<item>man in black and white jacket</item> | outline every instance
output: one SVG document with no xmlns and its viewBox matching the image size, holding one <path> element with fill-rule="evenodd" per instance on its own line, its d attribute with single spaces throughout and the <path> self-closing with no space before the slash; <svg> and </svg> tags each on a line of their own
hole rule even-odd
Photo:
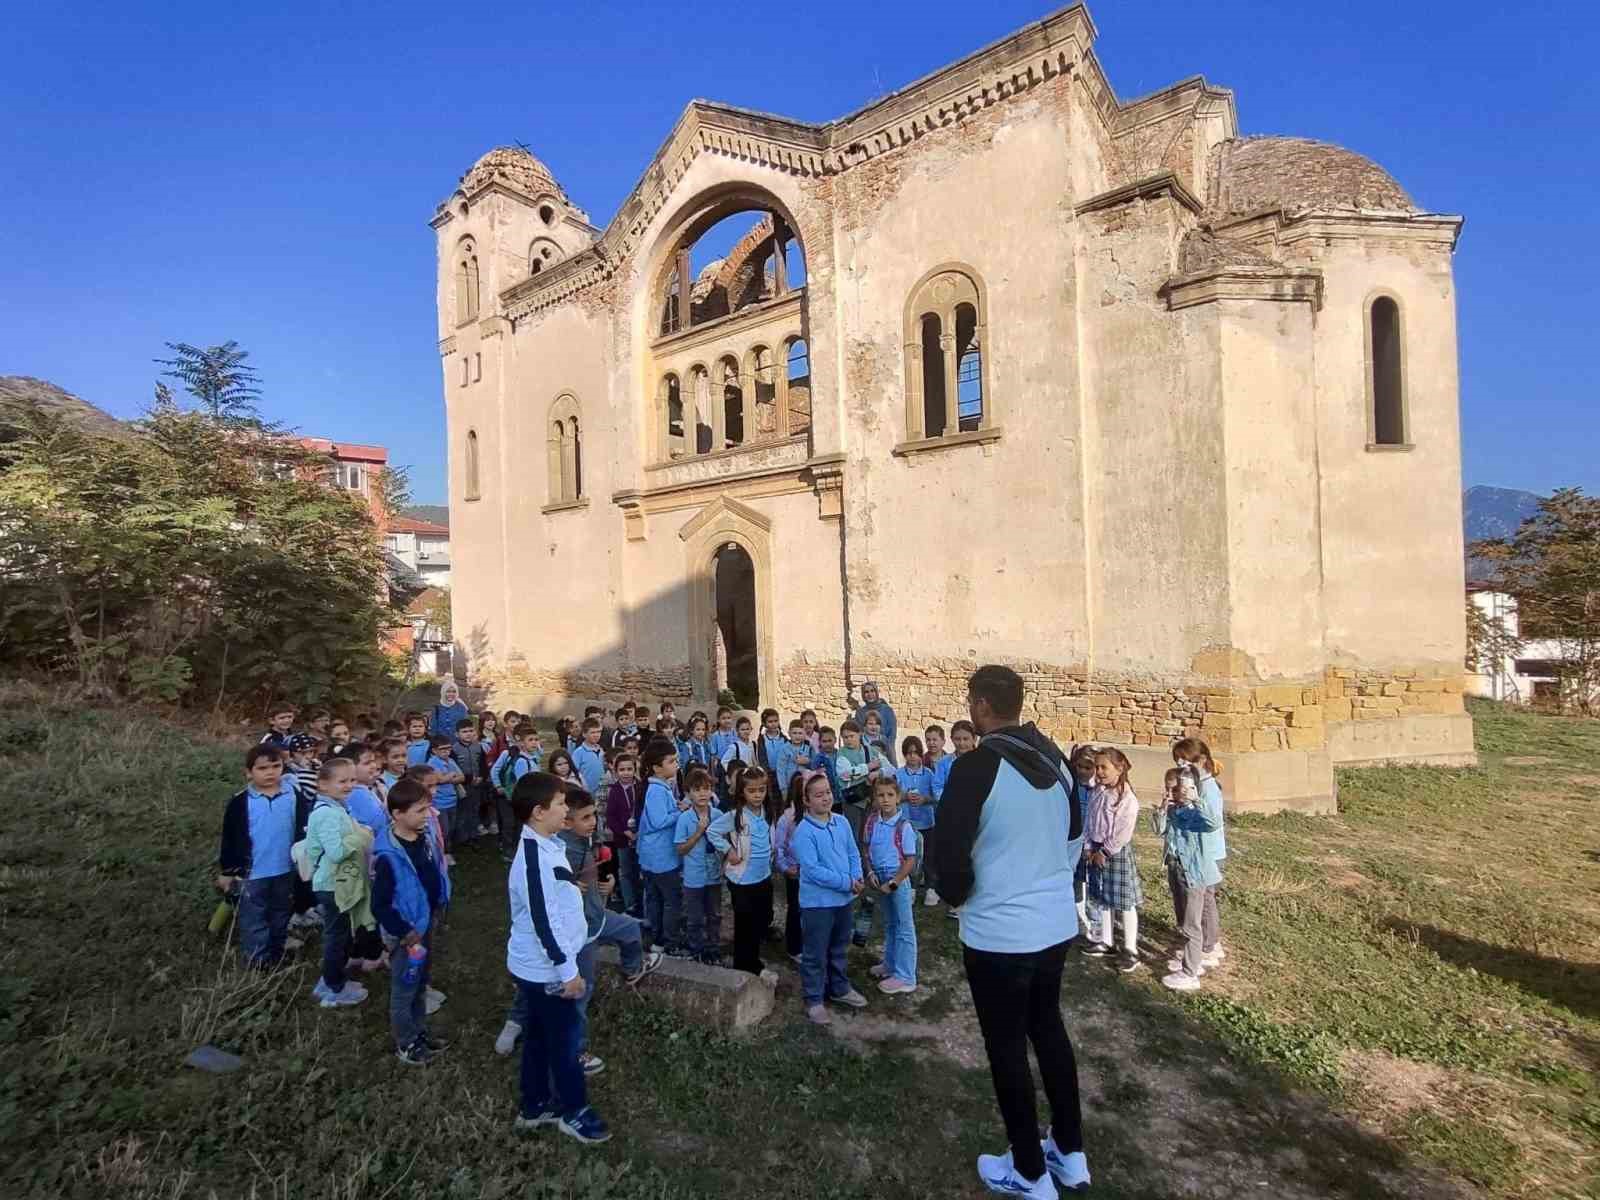
<svg viewBox="0 0 1600 1200">
<path fill-rule="evenodd" d="M 1004 1155 L 979 1155 L 978 1175 L 991 1192 L 1038 1198 L 1057 1197 L 1056 1183 L 1070 1190 L 1088 1187 L 1089 1176 L 1082 1144 L 1080 1100 L 1074 1054 L 1060 1012 L 1061 979 L 1068 943 L 1078 933 L 1072 878 L 1082 847 L 1081 816 L 1070 799 L 1071 775 L 1061 750 L 1031 723 L 1022 726 L 1023 680 L 1010 668 L 986 664 L 969 677 L 969 714 L 981 738 L 977 748 L 955 760 L 946 783 L 932 840 L 932 856 L 942 896 L 961 908 L 960 930 L 966 974 L 985 1043 L 998 1103 L 1011 1147 Z M 1041 1142 L 1027 1048 L 1031 1041 L 1052 1111 L 1052 1129 Z"/>
</svg>

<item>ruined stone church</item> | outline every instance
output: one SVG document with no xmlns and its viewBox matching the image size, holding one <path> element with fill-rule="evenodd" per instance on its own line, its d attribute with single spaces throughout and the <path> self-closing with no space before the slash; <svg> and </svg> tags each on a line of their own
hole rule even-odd
<svg viewBox="0 0 1600 1200">
<path fill-rule="evenodd" d="M 686 108 L 614 217 L 597 229 L 541 161 L 520 147 L 492 149 L 437 208 L 439 342 L 447 413 L 456 638 L 496 706 L 633 698 L 709 704 L 728 688 L 745 704 L 838 717 L 863 679 L 879 680 L 906 733 L 965 715 L 965 676 L 983 660 L 1014 664 L 1030 683 L 1030 715 L 1059 738 L 1135 746 L 1135 785 L 1155 789 L 1171 738 L 1197 733 L 1224 758 L 1234 808 L 1328 810 L 1336 763 L 1471 761 L 1471 723 L 1462 706 L 1463 566 L 1453 254 L 1462 218 L 1425 210 L 1383 168 L 1349 150 L 1292 136 L 1241 136 L 1231 92 L 1196 76 L 1136 100 L 1120 100 L 1097 60 L 1091 15 L 1075 4 L 834 121 L 819 125 L 697 100 Z M 750 228 L 732 245 L 699 245 L 737 213 Z"/>
</svg>

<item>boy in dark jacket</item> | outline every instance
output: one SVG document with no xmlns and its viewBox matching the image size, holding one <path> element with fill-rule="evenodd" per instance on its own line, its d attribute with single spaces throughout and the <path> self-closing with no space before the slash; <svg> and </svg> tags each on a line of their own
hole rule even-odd
<svg viewBox="0 0 1600 1200">
<path fill-rule="evenodd" d="M 240 948 L 249 965 L 272 966 L 282 959 L 294 902 L 294 871 L 289 849 L 304 833 L 310 807 L 300 805 L 292 780 L 285 777 L 282 750 L 265 741 L 250 748 L 245 757 L 246 787 L 231 797 L 225 806 L 216 885 L 227 894 L 237 889 Z"/>
</svg>

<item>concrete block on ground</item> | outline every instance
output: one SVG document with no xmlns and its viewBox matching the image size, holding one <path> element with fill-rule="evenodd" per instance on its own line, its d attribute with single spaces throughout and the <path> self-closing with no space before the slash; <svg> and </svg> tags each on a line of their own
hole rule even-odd
<svg viewBox="0 0 1600 1200">
<path fill-rule="evenodd" d="M 693 1021 L 737 1033 L 751 1029 L 772 1012 L 776 988 L 757 976 L 723 967 L 706 965 L 692 960 L 666 957 L 658 969 L 636 985 L 639 991 L 659 998 Z M 619 954 L 613 946 L 600 946 L 597 951 L 597 964 L 620 974 Z"/>
</svg>

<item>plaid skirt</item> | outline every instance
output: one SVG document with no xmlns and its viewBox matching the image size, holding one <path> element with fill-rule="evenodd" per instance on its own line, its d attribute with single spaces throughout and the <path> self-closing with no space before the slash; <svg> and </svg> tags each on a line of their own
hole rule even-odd
<svg viewBox="0 0 1600 1200">
<path fill-rule="evenodd" d="M 1142 904 L 1142 890 L 1132 842 L 1111 856 L 1104 867 L 1092 866 L 1088 868 L 1088 896 L 1103 908 L 1119 911 L 1139 908 Z"/>
</svg>

